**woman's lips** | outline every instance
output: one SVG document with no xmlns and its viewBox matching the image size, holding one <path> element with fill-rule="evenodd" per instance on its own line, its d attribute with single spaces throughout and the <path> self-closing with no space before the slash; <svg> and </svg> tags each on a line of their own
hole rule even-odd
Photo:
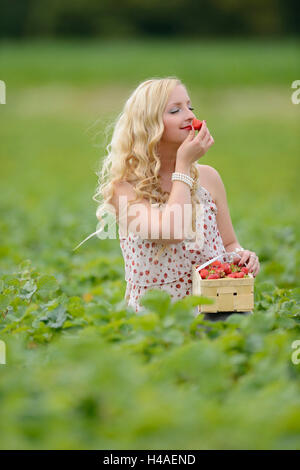
<svg viewBox="0 0 300 470">
<path fill-rule="evenodd" d="M 191 126 L 187 126 L 183 128 L 180 129 L 186 130 L 190 130 L 193 128 Z"/>
</svg>

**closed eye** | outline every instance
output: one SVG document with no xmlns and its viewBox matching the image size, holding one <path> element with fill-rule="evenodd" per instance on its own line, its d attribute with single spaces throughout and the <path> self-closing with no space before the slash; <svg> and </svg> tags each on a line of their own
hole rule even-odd
<svg viewBox="0 0 300 470">
<path fill-rule="evenodd" d="M 177 112 L 178 112 L 178 109 L 174 111 L 169 112 L 173 114 Z M 194 108 L 192 107 L 188 108 L 191 110 L 194 110 Z"/>
</svg>

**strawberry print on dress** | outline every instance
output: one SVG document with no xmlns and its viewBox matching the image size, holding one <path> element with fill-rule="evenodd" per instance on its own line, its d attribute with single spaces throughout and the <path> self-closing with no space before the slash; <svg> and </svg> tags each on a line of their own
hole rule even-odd
<svg viewBox="0 0 300 470">
<path fill-rule="evenodd" d="M 173 302 L 192 294 L 192 265 L 203 263 L 222 253 L 226 253 L 217 225 L 216 217 L 217 207 L 208 190 L 199 185 L 198 190 L 199 199 L 203 205 L 203 211 L 198 212 L 202 215 L 196 219 L 196 226 L 197 232 L 203 230 L 204 237 L 202 246 L 189 240 L 184 240 L 179 243 L 167 245 L 172 251 L 166 250 L 161 254 L 159 260 L 156 256 L 163 244 L 140 238 L 137 234 L 129 232 L 127 237 L 120 238 L 120 245 L 125 265 L 125 279 L 127 283 L 125 297 L 127 305 L 132 307 L 136 313 L 144 309 L 138 302 L 148 289 L 162 289 L 169 293 Z"/>
</svg>

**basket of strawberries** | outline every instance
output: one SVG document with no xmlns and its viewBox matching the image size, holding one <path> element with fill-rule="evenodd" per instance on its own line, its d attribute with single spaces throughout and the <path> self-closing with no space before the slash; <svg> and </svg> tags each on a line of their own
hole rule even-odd
<svg viewBox="0 0 300 470">
<path fill-rule="evenodd" d="M 201 265 L 193 265 L 192 282 L 192 291 L 193 295 L 200 295 L 214 300 L 214 304 L 199 305 L 198 310 L 202 313 L 233 312 L 240 312 L 251 311 L 254 306 L 254 278 L 246 266 L 240 267 L 239 263 L 241 256 L 235 252 L 228 252 L 220 255 L 212 259 Z"/>
</svg>

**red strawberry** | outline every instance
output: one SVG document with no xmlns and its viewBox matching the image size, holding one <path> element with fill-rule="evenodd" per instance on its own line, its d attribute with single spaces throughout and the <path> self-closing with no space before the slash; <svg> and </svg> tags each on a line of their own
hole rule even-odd
<svg viewBox="0 0 300 470">
<path fill-rule="evenodd" d="M 204 269 L 200 270 L 200 275 L 202 279 L 206 279 L 209 274 L 209 271 L 207 269 Z"/>
<path fill-rule="evenodd" d="M 226 274 L 230 274 L 232 272 L 231 269 L 230 264 L 228 263 L 224 263 L 223 265 L 223 269 L 225 273 Z"/>
<path fill-rule="evenodd" d="M 224 268 L 217 268 L 216 271 L 217 275 L 218 273 L 220 277 L 225 277 L 225 273 L 223 269 Z"/>
<path fill-rule="evenodd" d="M 202 125 L 202 121 L 198 120 L 199 119 L 194 118 L 192 122 L 192 124 L 194 128 L 194 129 L 199 131 L 201 129 Z"/>
<path fill-rule="evenodd" d="M 236 278 L 236 273 L 232 273 L 227 276 L 227 277 L 232 278 Z"/>
<path fill-rule="evenodd" d="M 215 273 L 216 274 L 210 274 L 207 279 L 219 279 L 219 275 Z"/>
<path fill-rule="evenodd" d="M 218 260 L 215 260 L 212 264 L 211 262 L 211 266 L 214 267 L 220 267 L 222 263 Z"/>
<path fill-rule="evenodd" d="M 241 270 L 239 266 L 238 266 L 233 263 L 231 265 L 231 269 L 232 273 L 239 272 Z"/>
<path fill-rule="evenodd" d="M 249 271 L 247 267 L 242 267 L 241 270 L 243 272 L 246 274 L 248 274 Z"/>
<path fill-rule="evenodd" d="M 236 278 L 244 278 L 245 274 L 244 272 L 237 272 L 239 273 L 235 273 Z"/>
</svg>

